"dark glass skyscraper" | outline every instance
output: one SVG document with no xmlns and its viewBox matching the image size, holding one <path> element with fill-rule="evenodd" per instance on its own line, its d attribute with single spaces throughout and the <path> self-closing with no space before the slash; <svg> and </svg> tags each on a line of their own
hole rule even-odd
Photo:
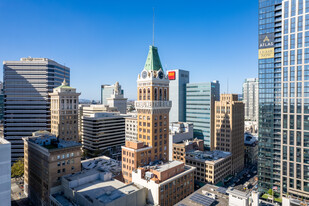
<svg viewBox="0 0 309 206">
<path fill-rule="evenodd" d="M 267 191 L 268 189 L 277 188 L 279 192 L 280 190 L 281 146 L 281 41 L 282 9 L 281 0 L 259 0 L 259 62 L 258 60 L 259 68 L 259 160 L 258 164 L 259 184 L 259 191 Z"/>
</svg>

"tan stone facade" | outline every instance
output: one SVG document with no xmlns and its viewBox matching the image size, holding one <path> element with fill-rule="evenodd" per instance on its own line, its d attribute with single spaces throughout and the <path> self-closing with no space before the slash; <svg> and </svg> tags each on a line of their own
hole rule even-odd
<svg viewBox="0 0 309 206">
<path fill-rule="evenodd" d="M 226 177 L 231 174 L 232 158 L 230 153 L 228 152 L 216 151 L 208 152 L 210 151 L 201 152 L 203 151 L 191 151 L 193 152 L 188 152 L 186 155 L 186 164 L 189 165 L 196 167 L 196 170 L 194 174 L 195 178 L 196 181 L 206 183 L 216 184 L 221 181 Z"/>
<path fill-rule="evenodd" d="M 78 98 L 81 93 L 76 93 L 76 89 L 68 86 L 65 82 L 62 85 L 54 89 L 52 93 L 49 94 L 51 98 L 51 133 L 55 135 L 60 139 L 68 141 L 74 141 L 79 142 L 78 127 Z"/>
<path fill-rule="evenodd" d="M 48 205 L 49 199 L 50 189 L 60 184 L 60 177 L 69 174 L 75 173 L 81 171 L 81 144 L 74 142 L 70 142 L 58 141 L 56 137 L 47 132 L 41 133 L 36 132 L 33 137 L 28 137 L 24 138 L 24 152 L 25 156 L 24 161 L 24 176 L 25 192 L 31 201 L 36 205 Z"/>
<path fill-rule="evenodd" d="M 203 140 L 195 139 L 193 140 L 188 140 L 182 143 L 174 143 L 173 146 L 173 160 L 181 161 L 185 163 L 186 163 L 185 159 L 186 155 L 186 152 L 193 150 L 197 150 L 204 151 L 204 145 Z"/>
<path fill-rule="evenodd" d="M 244 166 L 244 104 L 240 101 L 238 101 L 238 94 L 221 94 L 220 101 L 215 101 L 215 134 L 214 141 L 216 150 L 231 152 L 232 154 L 232 173 L 240 172 Z"/>
</svg>

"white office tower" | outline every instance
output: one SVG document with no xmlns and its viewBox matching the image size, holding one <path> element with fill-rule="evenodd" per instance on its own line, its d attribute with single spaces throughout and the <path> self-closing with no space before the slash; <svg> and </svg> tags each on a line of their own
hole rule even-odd
<svg viewBox="0 0 309 206">
<path fill-rule="evenodd" d="M 124 98 L 123 90 L 121 90 L 121 85 L 120 87 L 119 82 L 116 82 L 114 86 L 114 88 L 113 92 L 110 97 L 107 98 L 107 104 L 108 106 L 117 108 L 120 113 L 122 114 L 126 114 L 127 104 L 127 98 Z"/>
<path fill-rule="evenodd" d="M 245 120 L 256 121 L 258 121 L 259 104 L 258 97 L 258 78 L 247 78 L 249 79 L 245 79 L 245 81 L 243 84 L 243 101 L 245 105 Z"/>
<path fill-rule="evenodd" d="M 172 100 L 172 105 L 171 110 L 169 114 L 169 122 L 185 122 L 186 120 L 186 84 L 189 83 L 189 71 L 182 70 L 178 69 L 174 70 L 170 70 L 166 72 L 168 72 L 169 84 L 169 97 L 171 102 Z"/>
<path fill-rule="evenodd" d="M 52 60 L 45 58 L 27 58 L 21 58 L 20 61 L 3 61 L 4 83 L 4 138 L 11 142 L 12 150 L 12 161 L 16 161 L 20 157 L 24 157 L 24 144 L 21 137 L 31 136 L 33 132 L 41 130 L 51 131 L 51 122 L 50 118 L 51 114 L 50 109 L 49 93 L 53 92 L 53 88 L 60 86 L 65 78 L 69 86 L 70 83 L 70 69 Z"/>
<path fill-rule="evenodd" d="M 4 205 L 9 206 L 11 205 L 11 143 L 8 141 L 2 138 L 0 138 L 0 205 Z"/>
</svg>

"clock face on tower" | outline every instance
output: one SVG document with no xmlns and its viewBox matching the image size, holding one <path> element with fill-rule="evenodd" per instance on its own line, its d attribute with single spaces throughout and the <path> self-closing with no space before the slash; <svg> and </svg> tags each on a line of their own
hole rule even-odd
<svg viewBox="0 0 309 206">
<path fill-rule="evenodd" d="M 161 79 L 163 79 L 164 75 L 162 71 L 161 70 L 158 74 L 158 77 Z"/>
<path fill-rule="evenodd" d="M 143 71 L 142 73 L 142 77 L 144 80 L 147 76 L 147 71 Z"/>
</svg>

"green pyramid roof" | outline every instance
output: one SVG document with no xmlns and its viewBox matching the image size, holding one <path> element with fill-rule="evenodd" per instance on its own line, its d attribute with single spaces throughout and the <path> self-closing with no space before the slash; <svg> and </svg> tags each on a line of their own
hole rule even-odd
<svg viewBox="0 0 309 206">
<path fill-rule="evenodd" d="M 149 52 L 147 58 L 144 68 L 145 70 L 150 71 L 157 71 L 161 69 L 163 70 L 163 68 L 161 64 L 159 56 L 157 47 L 151 46 L 149 48 Z"/>
</svg>

